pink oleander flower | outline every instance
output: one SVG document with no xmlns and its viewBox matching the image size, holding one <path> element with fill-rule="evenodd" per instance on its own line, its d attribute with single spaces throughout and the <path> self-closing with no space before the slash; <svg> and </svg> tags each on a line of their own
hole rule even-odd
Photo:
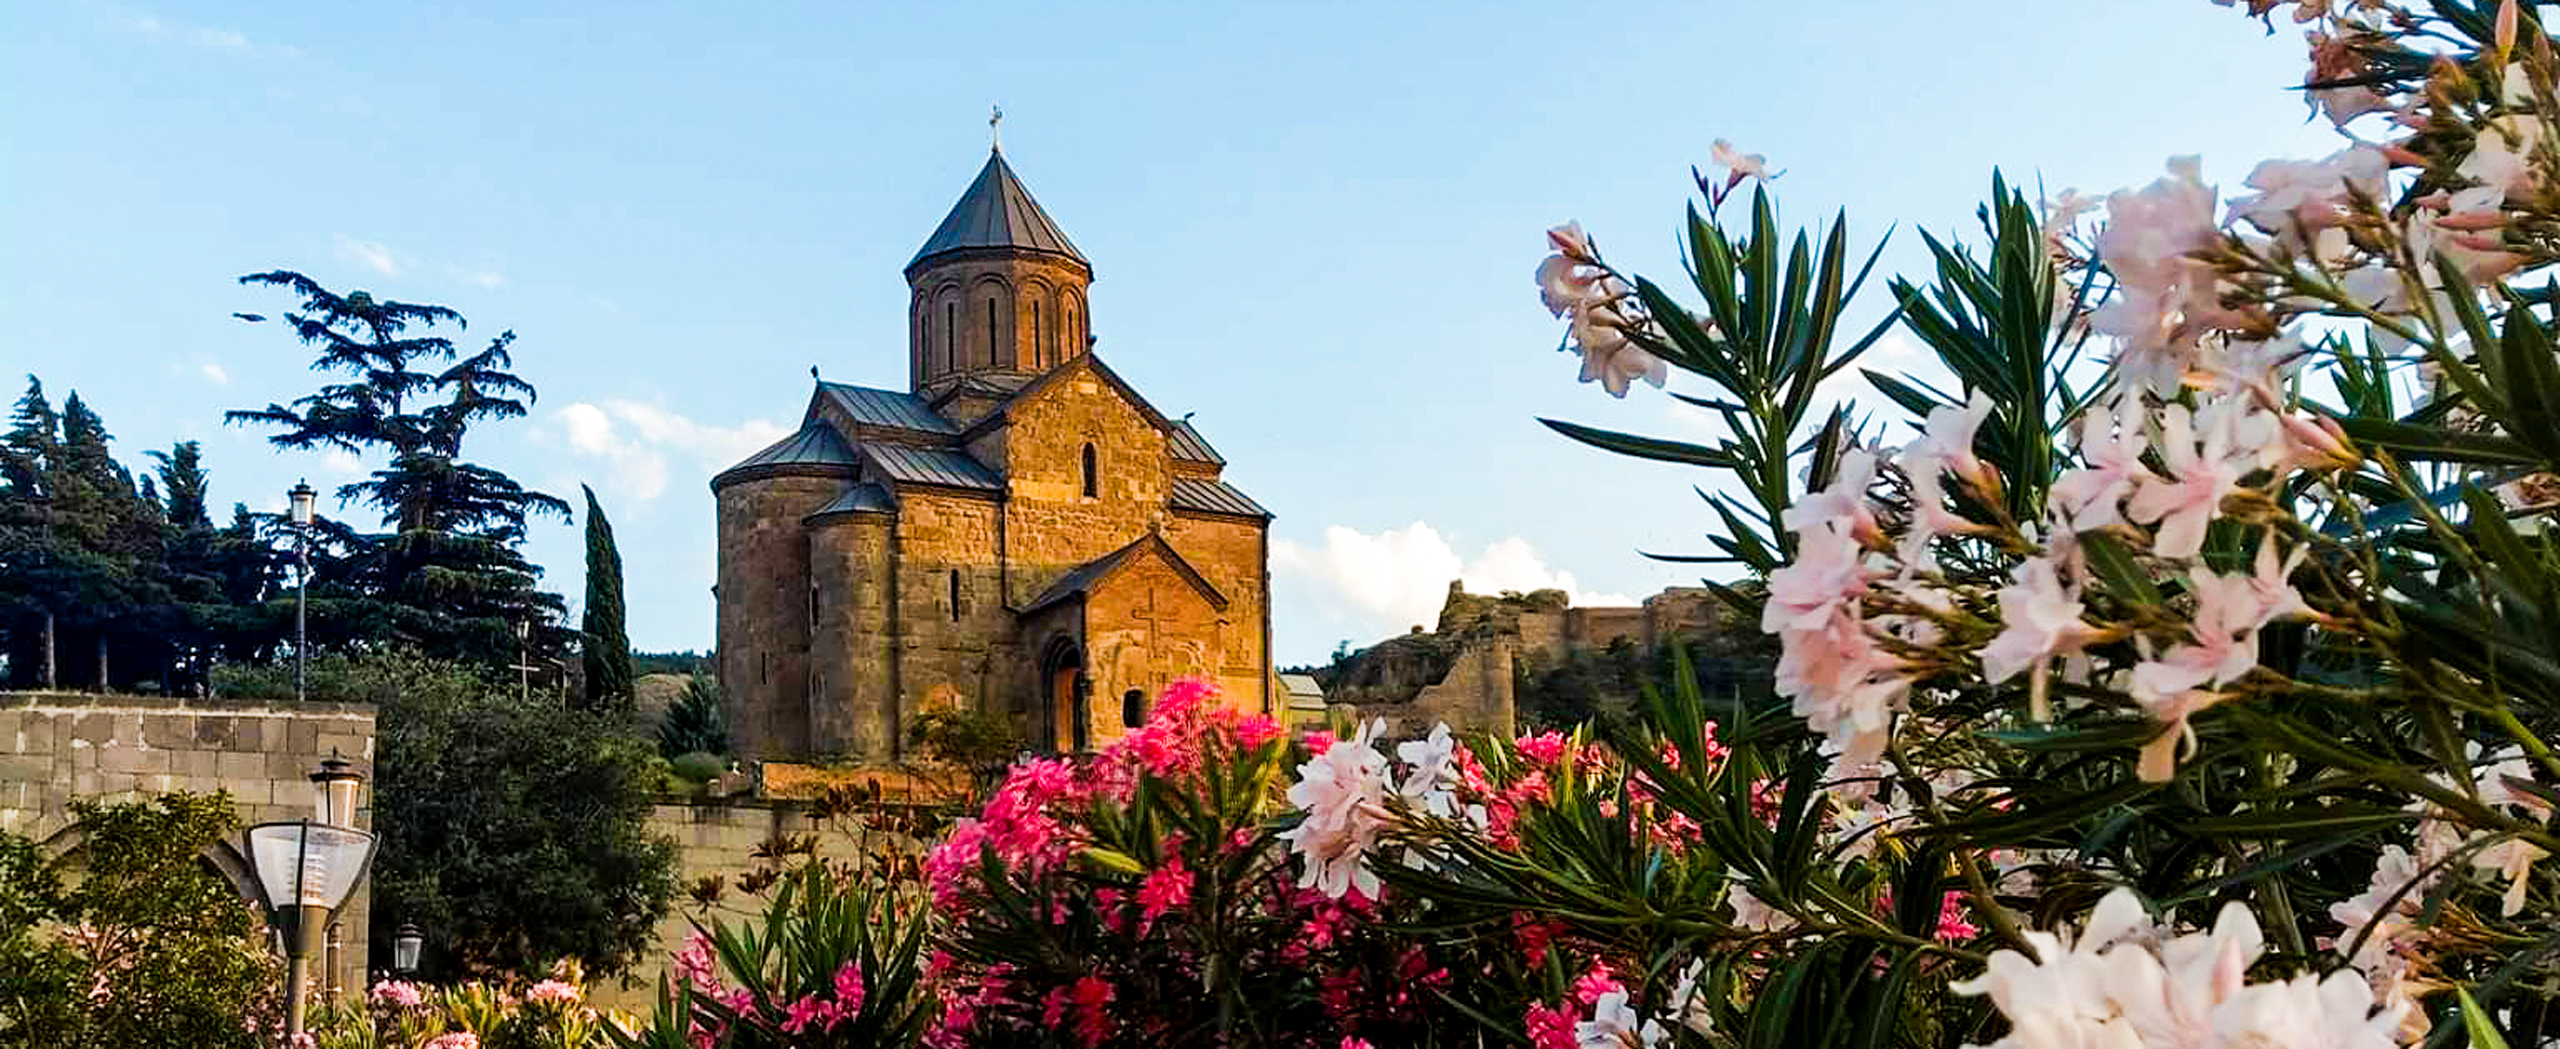
<svg viewBox="0 0 2560 1049">
<path fill-rule="evenodd" d="M 1710 163 L 1729 172 L 1724 188 L 1728 191 L 1746 179 L 1759 179 L 1763 181 L 1775 177 L 1768 172 L 1765 155 L 1755 153 L 1743 153 L 1726 139 L 1718 138 L 1710 143 Z"/>
<path fill-rule="evenodd" d="M 1287 791 L 1287 800 L 1305 814 L 1299 825 L 1278 835 L 1303 857 L 1304 870 L 1298 884 L 1337 897 L 1354 888 L 1367 895 L 1377 895 L 1381 882 L 1366 864 L 1366 853 L 1384 829 L 1387 761 L 1371 742 L 1384 723 L 1374 720 L 1362 726 L 1354 739 L 1340 742 L 1298 768 L 1299 781 Z"/>
<path fill-rule="evenodd" d="M 2059 568 L 2050 556 L 2022 560 L 2013 571 L 2011 584 L 1997 592 L 2003 630 L 1980 654 L 1986 679 L 1996 685 L 2031 669 L 2036 674 L 2036 698 L 2041 702 L 2043 673 L 2053 659 L 2077 652 L 2102 632 L 2082 620 L 2084 610 L 2076 587 L 2066 587 L 2061 581 Z"/>
<path fill-rule="evenodd" d="M 838 1005 L 813 993 L 797 999 L 788 1006 L 781 1028 L 787 1034 L 804 1034 L 814 1028 L 821 1031 L 832 1030 L 842 1019 Z"/>
<path fill-rule="evenodd" d="M 373 1002 L 400 1008 L 414 1008 L 424 1003 L 424 991 L 414 983 L 396 980 L 388 980 L 376 983 L 368 993 Z"/>
<path fill-rule="evenodd" d="M 1336 738 L 1328 729 L 1315 729 L 1307 732 L 1301 740 L 1311 755 L 1322 756 L 1336 743 Z"/>
<path fill-rule="evenodd" d="M 476 1034 L 469 1032 L 452 1032 L 440 1036 L 427 1042 L 422 1049 L 479 1049 L 480 1042 Z"/>
<path fill-rule="evenodd" d="M 317 1043 L 316 1037 L 307 1032 L 292 1034 L 287 1043 L 290 1049 L 316 1049 Z"/>
<path fill-rule="evenodd" d="M 1953 475 L 1986 501 L 1996 494 L 1997 477 L 1973 452 L 1977 430 L 1996 407 L 1986 391 L 1975 390 L 1963 406 L 1942 405 L 1932 408 L 1923 423 L 1923 435 L 1901 451 L 1896 459 L 1917 490 L 1924 482 L 1935 492 L 1939 474 Z M 1915 506 L 1915 513 L 1928 513 L 1927 508 Z"/>
<path fill-rule="evenodd" d="M 2126 399 L 2110 411 L 2088 410 L 2080 421 L 2079 450 L 2087 466 L 2064 471 L 2050 490 L 2051 506 L 2071 531 L 2092 531 L 2123 523 L 2122 504 L 2150 474 L 2141 461 L 2149 445 L 2143 431 L 2137 405 Z"/>
<path fill-rule="evenodd" d="M 1350 1036 L 1345 1036 L 1337 1049 L 1374 1049 L 1373 1044 L 1366 1040 Z"/>
<path fill-rule="evenodd" d="M 717 988 L 718 982 L 712 942 L 698 929 L 687 934 L 685 947 L 672 955 L 672 963 L 680 977 L 697 990 L 712 990 Z"/>
<path fill-rule="evenodd" d="M 1077 980 L 1072 986 L 1071 995 L 1076 1011 L 1074 1029 L 1087 1049 L 1096 1049 L 1109 1037 L 1113 1024 L 1106 1010 L 1114 995 L 1114 988 L 1099 976 L 1088 975 Z"/>
<path fill-rule="evenodd" d="M 848 1017 L 859 1013 L 866 996 L 866 987 L 863 975 L 857 963 L 847 960 L 832 977 L 832 985 L 840 1011 Z"/>
<path fill-rule="evenodd" d="M 1571 1003 L 1551 1007 L 1538 1002 L 1528 1006 L 1524 1020 L 1524 1030 L 1535 1049 L 1580 1049 L 1575 1028 L 1580 1020 L 1579 1011 Z"/>
<path fill-rule="evenodd" d="M 1523 759 L 1536 766 L 1551 767 L 1561 760 L 1568 745 L 1568 739 L 1561 731 L 1549 730 L 1538 734 L 1520 736 L 1514 742 L 1514 746 Z"/>
<path fill-rule="evenodd" d="M 2377 147 L 2358 143 L 2317 161 L 2270 159 L 2255 166 L 2244 182 L 2258 192 L 2229 201 L 2229 217 L 2234 221 L 2244 221 L 2303 250 L 2312 250 L 2315 235 L 2335 228 L 2352 217 L 2351 188 L 2371 200 L 2383 200 L 2389 161 Z"/>
<path fill-rule="evenodd" d="M 546 979 L 531 986 L 524 994 L 527 1002 L 561 1003 L 574 1003 L 582 1000 L 582 990 L 575 985 L 558 980 Z"/>
<path fill-rule="evenodd" d="M 1144 936 L 1146 930 L 1165 914 L 1189 906 L 1194 882 L 1193 873 L 1184 867 L 1181 854 L 1169 843 L 1164 865 L 1148 873 L 1137 891 L 1137 898 L 1141 906 L 1139 935 Z"/>
<path fill-rule="evenodd" d="M 2502 897 L 2501 916 L 2513 917 L 2521 912 L 2525 905 L 2531 865 L 2537 861 L 2548 856 L 2548 852 L 2520 838 L 2515 838 L 2487 847 L 2474 854 L 2471 861 L 2474 867 L 2507 879 L 2509 885 Z"/>
<path fill-rule="evenodd" d="M 1603 960 L 1595 959 L 1587 971 L 1575 979 L 1571 989 L 1574 999 L 1587 1007 L 1609 993 L 1623 993 L 1625 987 L 1614 975 Z"/>
<path fill-rule="evenodd" d="M 2092 330 L 2120 339 L 2117 371 L 2137 388 L 2165 394 L 2176 389 L 2194 358 L 2194 333 L 2218 314 L 2215 280 L 2211 268 L 2190 256 L 2216 244 L 2221 234 L 2215 222 L 2215 191 L 2201 182 L 2200 158 L 2186 155 L 2169 161 L 2169 175 L 2139 190 L 2120 190 L 2107 197 L 2108 221 L 2096 239 L 2097 255 L 2119 284 L 2116 293 L 2090 317 Z"/>
<path fill-rule="evenodd" d="M 1876 479 L 1877 461 L 1873 451 L 1855 446 L 1842 454 L 1831 481 L 1823 490 L 1811 493 L 1787 508 L 1780 521 L 1789 530 L 1800 533 L 1826 528 L 1841 532 L 1863 545 L 1883 545 L 1884 536 L 1867 493 Z"/>
<path fill-rule="evenodd" d="M 2236 421 L 2225 415 L 2214 416 L 2201 435 L 2195 430 L 2197 420 L 2184 405 L 2172 404 L 2164 409 L 2160 453 L 2170 478 L 2145 477 L 2128 506 L 2128 516 L 2137 523 L 2159 523 L 2153 553 L 2164 558 L 2191 558 L 2201 549 L 2209 523 L 2218 514 L 2223 498 L 2239 490 L 2238 482 L 2246 473 L 2255 448 L 2234 446 Z"/>
<path fill-rule="evenodd" d="M 2405 849 L 2395 843 L 2382 849 L 2366 892 L 2330 906 L 2328 914 L 2344 927 L 2332 946 L 2354 966 L 2369 970 L 2383 963 L 2400 941 L 2416 930 L 2428 889 L 2436 879 L 2432 877 L 2421 878 L 2421 864 Z"/>
</svg>

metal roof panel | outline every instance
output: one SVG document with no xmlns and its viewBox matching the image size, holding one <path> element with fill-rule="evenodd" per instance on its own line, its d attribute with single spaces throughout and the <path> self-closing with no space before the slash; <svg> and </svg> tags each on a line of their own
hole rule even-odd
<svg viewBox="0 0 2560 1049">
<path fill-rule="evenodd" d="M 957 434 L 961 429 L 927 405 L 924 400 L 910 393 L 838 383 L 821 383 L 822 387 L 833 401 L 857 423 L 943 435 Z"/>
<path fill-rule="evenodd" d="M 879 443 L 864 445 L 864 451 L 882 475 L 894 482 L 993 492 L 1004 488 L 1002 479 L 964 452 L 951 449 L 926 449 Z"/>
<path fill-rule="evenodd" d="M 1029 193 L 997 150 L 909 265 L 909 269 L 936 254 L 971 248 L 1010 248 L 1060 255 L 1084 264 L 1086 260 Z"/>
<path fill-rule="evenodd" d="M 1232 485 L 1223 482 L 1177 477 L 1170 480 L 1168 503 L 1178 509 L 1270 519 L 1273 515 Z"/>
</svg>

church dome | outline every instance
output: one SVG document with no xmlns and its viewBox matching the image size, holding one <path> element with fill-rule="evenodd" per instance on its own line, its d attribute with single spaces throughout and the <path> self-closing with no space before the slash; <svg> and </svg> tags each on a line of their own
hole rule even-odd
<svg viewBox="0 0 2560 1049">
<path fill-rule="evenodd" d="M 971 249 L 1013 250 L 1056 255 L 1090 267 L 1089 263 L 1031 195 L 998 151 L 992 151 L 984 167 L 907 267 L 911 273 L 935 256 Z"/>
</svg>

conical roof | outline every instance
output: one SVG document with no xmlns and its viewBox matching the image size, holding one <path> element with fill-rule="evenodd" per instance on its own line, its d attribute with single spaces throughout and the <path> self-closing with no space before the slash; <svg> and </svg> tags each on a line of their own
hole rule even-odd
<svg viewBox="0 0 2560 1049">
<path fill-rule="evenodd" d="M 909 270 L 933 256 L 952 251 L 977 248 L 1006 248 L 1058 255 L 1090 265 L 1025 188 L 999 151 L 992 151 L 986 165 L 910 263 Z"/>
</svg>

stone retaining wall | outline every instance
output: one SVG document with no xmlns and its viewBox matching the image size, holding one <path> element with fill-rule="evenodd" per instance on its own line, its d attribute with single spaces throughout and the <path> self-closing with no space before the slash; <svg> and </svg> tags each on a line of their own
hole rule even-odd
<svg viewBox="0 0 2560 1049">
<path fill-rule="evenodd" d="M 175 791 L 230 794 L 244 825 L 304 818 L 314 814 L 309 773 L 334 752 L 371 776 L 374 742 L 374 710 L 370 705 L 165 698 L 55 693 L 0 693 L 0 832 L 30 837 L 57 854 L 78 847 L 81 837 L 68 808 L 73 800 L 119 800 Z M 321 969 L 358 994 L 365 986 L 370 885 L 368 876 L 340 912 L 337 960 Z M 206 862 L 254 900 L 257 889 L 234 839 L 225 855 L 209 855 Z M 358 813 L 358 826 L 370 828 L 370 810 Z"/>
</svg>

